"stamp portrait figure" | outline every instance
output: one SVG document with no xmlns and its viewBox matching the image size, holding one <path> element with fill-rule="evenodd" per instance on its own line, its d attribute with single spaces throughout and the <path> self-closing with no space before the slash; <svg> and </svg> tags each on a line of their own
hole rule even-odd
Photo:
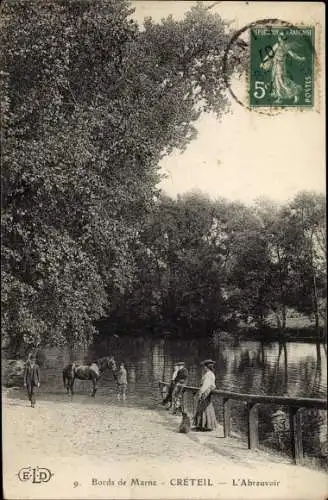
<svg viewBox="0 0 328 500">
<path fill-rule="evenodd" d="M 293 99 L 295 104 L 299 101 L 299 97 L 302 91 L 302 86 L 293 80 L 287 69 L 286 62 L 288 56 L 300 62 L 305 61 L 306 57 L 298 55 L 293 49 L 292 45 L 286 39 L 283 32 L 279 32 L 277 42 L 273 47 L 273 56 L 269 55 L 266 56 L 260 66 L 265 70 L 271 70 L 272 78 L 272 96 L 275 100 L 276 103 L 280 103 L 286 99 Z"/>
</svg>

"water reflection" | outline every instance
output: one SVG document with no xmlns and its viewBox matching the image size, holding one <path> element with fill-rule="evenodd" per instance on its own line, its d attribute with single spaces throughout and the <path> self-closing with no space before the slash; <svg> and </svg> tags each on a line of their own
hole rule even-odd
<svg viewBox="0 0 328 500">
<path fill-rule="evenodd" d="M 206 340 L 178 341 L 159 339 L 136 339 L 123 338 L 115 340 L 115 346 L 111 340 L 100 343 L 88 351 L 77 350 L 70 354 L 66 349 L 48 348 L 40 354 L 45 386 L 51 388 L 62 386 L 61 368 L 70 360 L 71 356 L 76 360 L 84 361 L 91 360 L 104 355 L 114 354 L 117 362 L 124 362 L 127 366 L 129 383 L 135 385 L 134 390 L 146 391 L 161 379 L 170 380 L 175 361 L 184 360 L 189 370 L 189 385 L 198 385 L 201 377 L 200 363 L 202 359 L 210 357 L 216 361 L 216 378 L 218 388 L 237 392 L 259 394 L 275 394 L 291 396 L 326 397 L 327 383 L 327 358 L 325 346 L 319 344 L 301 343 L 274 343 L 266 344 L 262 342 L 242 341 L 237 344 L 227 341 L 210 341 Z M 109 384 L 113 379 L 108 373 L 104 375 L 103 384 Z"/>
</svg>

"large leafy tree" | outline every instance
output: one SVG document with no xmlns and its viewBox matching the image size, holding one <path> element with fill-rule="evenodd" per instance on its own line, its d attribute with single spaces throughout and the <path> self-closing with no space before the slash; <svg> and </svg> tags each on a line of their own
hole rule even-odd
<svg viewBox="0 0 328 500">
<path fill-rule="evenodd" d="M 291 202 L 280 206 L 268 200 L 261 199 L 254 205 L 249 207 L 222 199 L 213 201 L 198 193 L 189 193 L 174 200 L 165 196 L 160 197 L 141 228 L 134 250 L 136 270 L 132 286 L 118 301 L 110 317 L 112 327 L 136 333 L 141 331 L 178 332 L 183 335 L 206 335 L 216 329 L 235 327 L 244 323 L 262 328 L 272 324 L 274 318 L 278 333 L 283 333 L 289 325 L 289 314 L 296 309 L 301 314 L 315 321 L 317 327 L 325 317 L 324 305 L 325 289 L 325 234 L 323 197 L 309 193 L 300 194 Z M 299 215 L 302 207 L 303 219 Z"/>
<path fill-rule="evenodd" d="M 214 235 L 215 211 L 214 203 L 205 196 L 193 192 L 174 200 L 162 195 L 141 231 L 138 253 L 138 272 L 134 287 L 124 298 L 117 312 L 120 316 L 121 322 L 139 329 L 147 325 L 152 328 L 187 334 L 207 335 L 223 323 L 226 307 L 223 295 L 223 260 L 222 251 Z M 128 311 L 133 311 L 132 319 Z"/>
<path fill-rule="evenodd" d="M 225 247 L 225 260 L 226 290 L 230 309 L 233 316 L 242 320 L 247 323 L 252 322 L 259 326 L 263 326 L 269 307 L 266 298 L 266 284 L 268 269 L 267 241 L 262 229 L 261 222 L 253 207 L 247 207 L 239 203 L 221 203 L 218 207 L 218 218 L 221 222 L 221 238 Z"/>
<path fill-rule="evenodd" d="M 293 304 L 298 311 L 314 318 L 315 327 L 318 332 L 321 321 L 326 319 L 326 211 L 324 195 L 310 192 L 301 192 L 283 209 L 285 224 L 283 229 L 285 237 L 285 248 L 293 256 L 290 266 L 297 286 Z"/>
<path fill-rule="evenodd" d="M 81 343 L 90 341 L 94 332 L 94 321 L 111 310 L 132 285 L 136 271 L 136 247 L 143 218 L 152 210 L 158 175 L 158 160 L 173 148 L 183 148 L 195 135 L 194 125 L 201 112 L 212 110 L 220 115 L 227 109 L 222 64 L 229 36 L 227 26 L 220 17 L 198 4 L 179 22 L 169 18 L 157 24 L 148 19 L 141 30 L 134 20 L 126 0 L 14 1 L 7 0 L 2 9 L 1 24 L 2 64 L 3 155 L 2 174 L 2 217 L 3 339 L 10 348 L 17 350 L 22 343 Z M 226 66 L 233 70 L 237 63 Z"/>
<path fill-rule="evenodd" d="M 278 205 L 269 200 L 263 199 L 259 199 L 255 206 L 255 211 L 260 221 L 260 231 L 266 243 L 266 254 L 267 258 L 265 276 L 264 299 L 269 313 L 273 313 L 275 317 L 277 327 L 282 334 L 287 325 L 287 314 L 288 308 L 293 306 L 295 297 L 297 294 L 297 286 L 291 266 L 294 256 L 293 250 L 290 246 L 286 244 L 286 229 L 288 225 L 285 208 Z"/>
<path fill-rule="evenodd" d="M 259 200 L 251 209 L 240 208 L 236 217 L 231 216 L 229 226 L 233 228 L 233 220 L 244 220 L 241 227 L 236 226 L 232 233 L 233 248 L 232 260 L 235 264 L 230 275 L 232 286 L 238 285 L 231 297 L 230 305 L 240 311 L 244 309 L 260 325 L 265 323 L 271 313 L 275 315 L 277 327 L 282 333 L 288 325 L 288 310 L 292 308 L 304 315 L 314 318 L 316 330 L 325 318 L 324 304 L 326 295 L 325 282 L 326 253 L 325 226 L 325 201 L 324 196 L 316 193 L 304 192 L 299 194 L 290 202 L 281 207 L 268 200 Z M 242 214 L 248 213 L 247 220 Z"/>
</svg>

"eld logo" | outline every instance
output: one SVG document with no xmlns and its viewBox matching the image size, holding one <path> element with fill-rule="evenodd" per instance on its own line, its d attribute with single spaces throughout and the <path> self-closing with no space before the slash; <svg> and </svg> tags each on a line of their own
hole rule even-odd
<svg viewBox="0 0 328 500">
<path fill-rule="evenodd" d="M 17 475 L 20 481 L 24 482 L 29 481 L 33 483 L 38 483 L 49 482 L 52 476 L 54 475 L 49 469 L 40 467 L 33 468 L 31 467 L 25 467 L 20 470 Z"/>
</svg>

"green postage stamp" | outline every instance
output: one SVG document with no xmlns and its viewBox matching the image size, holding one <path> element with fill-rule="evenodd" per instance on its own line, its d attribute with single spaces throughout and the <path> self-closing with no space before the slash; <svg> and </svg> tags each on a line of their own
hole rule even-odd
<svg viewBox="0 0 328 500">
<path fill-rule="evenodd" d="M 314 27 L 259 26 L 250 29 L 250 64 L 249 99 L 251 107 L 288 107 L 292 106 L 305 107 L 312 107 L 314 103 Z"/>
</svg>

